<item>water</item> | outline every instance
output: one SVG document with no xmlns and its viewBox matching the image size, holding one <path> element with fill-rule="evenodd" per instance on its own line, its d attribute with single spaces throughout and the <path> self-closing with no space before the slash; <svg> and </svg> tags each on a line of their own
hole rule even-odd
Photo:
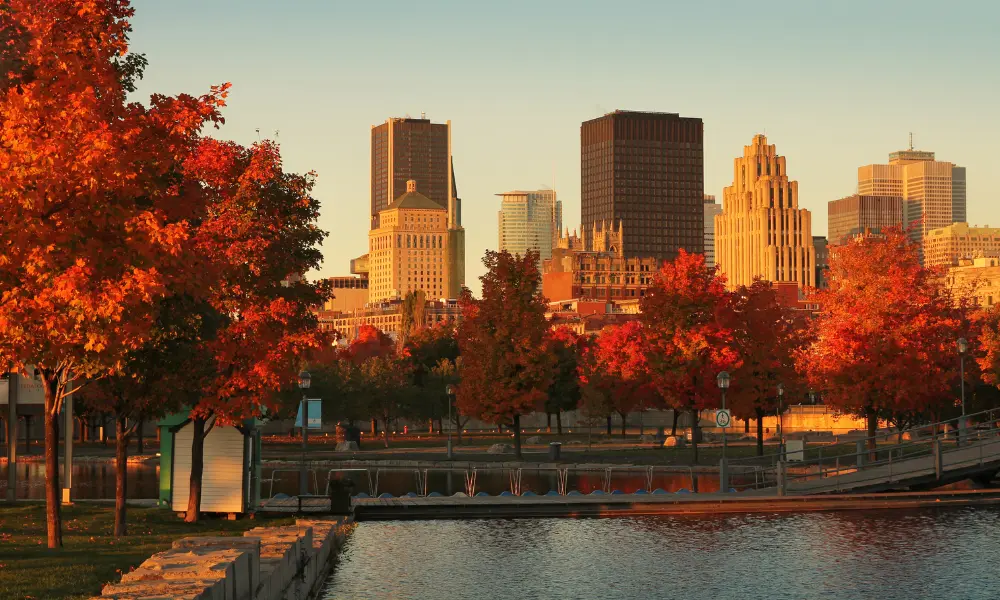
<svg viewBox="0 0 1000 600">
<path fill-rule="evenodd" d="M 802 598 L 904 600 L 931 598 L 994 599 L 1000 597 L 1000 580 L 995 573 L 1000 554 L 1000 511 L 977 509 L 946 510 L 880 511 L 757 516 L 655 517 L 578 520 L 567 519 L 382 522 L 361 522 L 348 540 L 341 561 L 323 593 L 326 599 L 544 598 L 548 599 L 693 598 L 797 600 Z"/>
<path fill-rule="evenodd" d="M 115 468 L 113 462 L 103 461 L 80 461 L 73 464 L 72 498 L 82 499 L 113 499 L 115 495 Z M 127 498 L 142 499 L 156 498 L 158 494 L 158 484 L 159 468 L 157 464 L 144 464 L 138 463 L 128 465 Z M 45 499 L 44 481 L 45 471 L 44 462 L 16 463 L 18 486 L 17 497 L 25 499 Z M 4 463 L 0 468 L 0 497 L 6 494 L 8 466 Z"/>
</svg>

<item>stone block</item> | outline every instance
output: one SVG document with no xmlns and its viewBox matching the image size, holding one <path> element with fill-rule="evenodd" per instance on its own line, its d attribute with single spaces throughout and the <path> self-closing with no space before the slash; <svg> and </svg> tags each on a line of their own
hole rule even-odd
<svg viewBox="0 0 1000 600">
<path fill-rule="evenodd" d="M 512 453 L 514 449 L 512 445 L 503 443 L 492 444 L 487 450 L 487 453 L 492 455 L 501 454 L 507 454 Z"/>
<path fill-rule="evenodd" d="M 234 566 L 234 592 L 236 600 L 253 600 L 254 596 L 259 585 L 260 559 L 260 538 L 252 537 L 237 537 L 208 536 L 204 537 L 189 537 L 175 540 L 171 546 L 175 549 L 194 549 L 198 548 L 233 549 L 242 550 L 246 555 L 246 564 L 239 560 Z"/>
<path fill-rule="evenodd" d="M 354 441 L 344 441 L 336 444 L 335 451 L 340 452 L 355 452 L 359 450 L 358 444 Z"/>
<path fill-rule="evenodd" d="M 526 438 L 524 443 L 534 445 L 542 444 L 543 440 L 541 436 L 533 436 Z"/>
<path fill-rule="evenodd" d="M 231 548 L 222 549 L 210 546 L 209 547 L 172 549 L 155 554 L 130 573 L 123 575 L 121 583 L 162 580 L 162 581 L 187 580 L 217 581 L 221 582 L 224 600 L 236 600 L 236 572 L 245 573 L 250 569 L 249 554 L 242 550 Z M 243 585 L 244 590 L 249 585 Z"/>
<path fill-rule="evenodd" d="M 101 597 L 105 600 L 111 599 L 118 600 L 225 600 L 225 586 L 222 580 L 151 580 L 149 581 L 137 581 L 109 584 L 103 588 Z"/>
<path fill-rule="evenodd" d="M 686 446 L 686 441 L 684 437 L 680 436 L 667 436 L 664 441 L 663 447 L 673 447 L 682 448 Z"/>
</svg>

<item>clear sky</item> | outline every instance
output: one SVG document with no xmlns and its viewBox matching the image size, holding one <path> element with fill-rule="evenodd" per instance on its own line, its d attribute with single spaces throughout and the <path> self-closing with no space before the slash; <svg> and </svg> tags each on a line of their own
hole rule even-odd
<svg viewBox="0 0 1000 600">
<path fill-rule="evenodd" d="M 743 1 L 441 0 L 135 0 L 133 50 L 145 53 L 150 63 L 139 93 L 203 93 L 213 84 L 232 82 L 233 89 L 221 136 L 249 144 L 261 135 L 279 139 L 288 170 L 318 172 L 316 195 L 322 202 L 321 225 L 331 233 L 324 246 L 323 276 L 347 275 L 350 258 L 366 253 L 369 204 L 370 127 L 394 116 L 425 114 L 437 123 L 452 119 L 455 168 L 467 237 L 467 285 L 478 292 L 483 251 L 497 248 L 497 192 L 554 186 L 564 204 L 564 224 L 574 228 L 580 220 L 580 122 L 617 109 L 675 112 L 705 120 L 705 192 L 719 197 L 732 179 L 732 163 L 755 133 L 763 132 L 787 160 L 789 176 L 799 181 L 800 205 L 813 211 L 813 235 L 826 235 L 826 202 L 855 192 L 857 166 L 886 161 L 889 152 L 905 148 L 911 131 L 915 146 L 967 168 L 969 221 L 1000 226 L 997 156 L 1000 129 L 1000 2 L 993 0 L 799 0 Z"/>
</svg>

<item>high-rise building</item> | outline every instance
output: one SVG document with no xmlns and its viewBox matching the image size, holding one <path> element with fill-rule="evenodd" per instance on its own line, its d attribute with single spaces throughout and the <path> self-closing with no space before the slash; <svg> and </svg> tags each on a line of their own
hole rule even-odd
<svg viewBox="0 0 1000 600">
<path fill-rule="evenodd" d="M 889 155 L 889 165 L 875 164 L 858 167 L 858 194 L 870 196 L 897 196 L 903 198 L 903 225 L 909 229 L 912 238 L 920 244 L 929 231 L 966 220 L 966 169 L 949 162 L 936 161 L 934 152 L 912 150 L 912 144 L 910 149 L 894 152 Z"/>
<path fill-rule="evenodd" d="M 986 257 L 1000 257 L 1000 228 L 990 227 L 970 227 L 968 223 L 962 222 L 929 231 L 923 241 L 924 266 L 953 266 L 959 264 L 960 260 L 965 259 L 969 260 Z"/>
<path fill-rule="evenodd" d="M 536 191 L 514 191 L 501 194 L 501 208 L 498 214 L 499 250 L 524 256 L 529 249 L 539 253 L 539 270 L 541 270 L 541 261 L 551 257 L 553 247 L 560 234 L 562 227 L 562 205 L 554 190 L 540 190 Z"/>
<path fill-rule="evenodd" d="M 815 287 L 823 289 L 828 287 L 828 283 L 826 271 L 829 263 L 828 240 L 826 236 L 813 236 L 813 244 L 815 255 Z"/>
<path fill-rule="evenodd" d="M 744 150 L 743 156 L 735 159 L 733 185 L 724 189 L 723 212 L 715 217 L 715 259 L 730 288 L 751 284 L 756 277 L 775 282 L 796 282 L 800 289 L 815 286 L 815 251 L 811 231 L 811 213 L 798 207 L 798 182 L 788 179 L 785 157 L 777 155 L 775 145 L 769 145 L 765 136 L 757 134 Z"/>
<path fill-rule="evenodd" d="M 585 243 L 592 244 L 591 236 L 595 227 L 624 225 L 623 254 L 628 257 L 652 257 L 660 259 L 674 259 L 681 247 L 692 253 L 702 253 L 704 241 L 703 192 L 703 124 L 701 119 L 682 117 L 676 114 L 616 111 L 581 124 L 581 227 Z"/>
<path fill-rule="evenodd" d="M 430 298 L 457 298 L 464 283 L 464 229 L 454 223 L 454 211 L 418 192 L 416 181 L 408 181 L 406 193 L 378 214 L 379 227 L 369 232 L 369 300 L 373 302 L 404 297 L 410 292 L 422 291 Z"/>
<path fill-rule="evenodd" d="M 716 202 L 715 196 L 705 194 L 704 199 L 704 248 L 705 262 L 707 267 L 715 267 L 715 250 L 714 219 L 716 215 L 722 213 L 722 206 Z"/>
<path fill-rule="evenodd" d="M 828 202 L 828 239 L 831 244 L 838 245 L 845 243 L 852 236 L 867 233 L 880 233 L 883 229 L 894 226 L 903 227 L 903 200 L 901 196 L 876 196 L 855 194 L 855 195 Z"/>
<path fill-rule="evenodd" d="M 377 215 L 406 191 L 406 182 L 413 180 L 417 182 L 418 192 L 442 205 L 447 205 L 452 197 L 456 197 L 451 150 L 451 121 L 442 124 L 434 123 L 425 118 L 390 118 L 385 123 L 371 127 L 371 229 L 378 228 Z"/>
</svg>

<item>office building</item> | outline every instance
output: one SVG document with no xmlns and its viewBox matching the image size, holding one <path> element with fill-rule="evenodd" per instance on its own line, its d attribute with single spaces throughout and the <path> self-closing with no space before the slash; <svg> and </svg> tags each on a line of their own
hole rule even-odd
<svg viewBox="0 0 1000 600">
<path fill-rule="evenodd" d="M 815 271 L 814 284 L 816 288 L 823 289 L 828 287 L 826 271 L 829 263 L 828 240 L 826 236 L 813 236 L 813 244 L 815 256 Z"/>
<path fill-rule="evenodd" d="M 1000 256 L 1000 228 L 984 227 L 970 227 L 968 223 L 953 223 L 948 226 L 928 231 L 923 242 L 924 266 L 954 266 L 964 259 L 968 260 L 985 257 L 995 257 Z"/>
<path fill-rule="evenodd" d="M 944 275 L 945 285 L 949 288 L 956 299 L 969 299 L 975 305 L 985 308 L 991 308 L 1000 301 L 1000 257 L 978 257 L 970 259 L 964 258 L 959 259 L 956 265 L 947 268 Z"/>
<path fill-rule="evenodd" d="M 911 149 L 890 153 L 889 164 L 875 164 L 858 167 L 858 191 L 859 195 L 901 197 L 903 201 L 903 225 L 910 230 L 911 238 L 920 243 L 929 231 L 960 222 L 966 221 L 966 169 L 949 162 L 937 161 L 933 152 L 914 150 L 911 143 Z"/>
<path fill-rule="evenodd" d="M 711 267 L 715 267 L 715 247 L 714 224 L 715 215 L 722 213 L 722 206 L 717 203 L 714 195 L 704 195 L 704 253 L 706 266 Z"/>
<path fill-rule="evenodd" d="M 408 118 L 390 118 L 385 123 L 371 127 L 371 230 L 378 227 L 377 216 L 406 191 L 406 183 L 411 180 L 416 181 L 418 192 L 442 205 L 447 205 L 452 197 L 457 197 L 451 150 L 451 121 L 439 124 L 422 117 L 418 119 Z"/>
<path fill-rule="evenodd" d="M 744 147 L 743 156 L 735 159 L 733 185 L 724 189 L 723 212 L 715 217 L 715 259 L 730 288 L 752 284 L 757 277 L 774 282 L 795 282 L 800 289 L 815 286 L 816 261 L 811 229 L 811 213 L 798 207 L 798 182 L 788 179 L 785 157 L 778 155 L 774 145 L 769 145 L 765 136 L 757 134 L 750 145 Z"/>
<path fill-rule="evenodd" d="M 704 237 L 703 124 L 701 119 L 682 117 L 676 114 L 616 111 L 581 124 L 581 228 L 587 244 L 595 227 L 624 225 L 623 254 L 627 257 L 650 257 L 672 261 L 681 247 L 692 253 L 703 253 Z"/>
<path fill-rule="evenodd" d="M 530 249 L 539 253 L 539 270 L 541 270 L 541 261 L 551 257 L 553 247 L 560 234 L 562 227 L 562 206 L 554 190 L 539 190 L 537 191 L 514 191 L 501 194 L 501 208 L 498 215 L 499 250 L 524 256 Z"/>
<path fill-rule="evenodd" d="M 322 310 L 327 311 L 347 312 L 362 308 L 368 303 L 369 299 L 368 289 L 369 281 L 366 277 L 333 277 L 325 279 L 333 289 L 333 296 L 324 303 Z"/>
<path fill-rule="evenodd" d="M 411 292 L 422 291 L 430 298 L 457 298 L 464 283 L 464 230 L 454 222 L 454 211 L 417 191 L 417 181 L 408 181 L 407 191 L 378 215 L 379 227 L 369 232 L 369 302 L 401 298 Z"/>
<path fill-rule="evenodd" d="M 398 341 L 402 325 L 403 315 L 403 300 L 397 299 L 370 304 L 364 307 L 348 311 L 320 311 L 318 318 L 321 330 L 340 333 L 340 343 L 346 344 L 356 339 L 361 328 L 366 325 L 373 326 Z M 423 311 L 425 327 L 431 327 L 441 323 L 457 322 L 461 317 L 461 308 L 457 300 L 427 300 Z"/>
<path fill-rule="evenodd" d="M 855 194 L 855 195 L 828 202 L 828 239 L 832 245 L 844 244 L 847 240 L 856 235 L 868 233 L 879 233 L 884 229 L 895 226 L 903 227 L 903 196 L 876 196 Z"/>
</svg>

